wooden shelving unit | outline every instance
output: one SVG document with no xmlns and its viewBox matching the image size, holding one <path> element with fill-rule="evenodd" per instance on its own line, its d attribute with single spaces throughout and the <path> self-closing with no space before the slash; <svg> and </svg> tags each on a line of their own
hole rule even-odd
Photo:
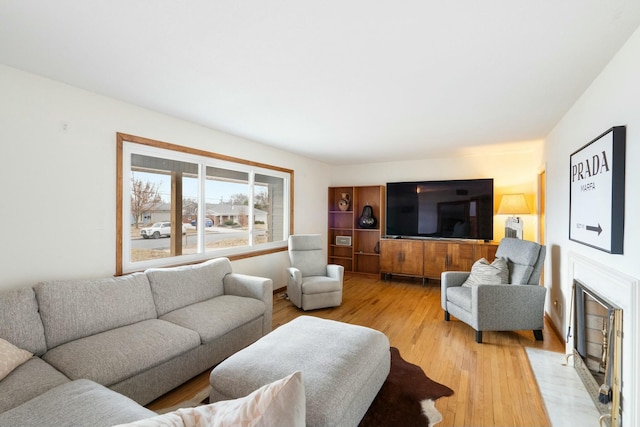
<svg viewBox="0 0 640 427">
<path fill-rule="evenodd" d="M 382 233 L 384 229 L 385 199 L 385 186 L 344 186 L 342 187 L 330 187 L 328 193 L 328 263 L 343 265 L 347 272 L 369 275 L 378 277 L 380 273 L 380 259 L 379 250 Z M 375 228 L 360 228 L 358 221 L 366 204 L 373 208 L 373 216 L 378 220 Z M 350 201 L 347 211 L 340 210 L 339 203 L 345 193 L 349 196 Z M 336 243 L 336 237 L 347 237 L 351 239 L 351 245 L 341 245 Z"/>
</svg>

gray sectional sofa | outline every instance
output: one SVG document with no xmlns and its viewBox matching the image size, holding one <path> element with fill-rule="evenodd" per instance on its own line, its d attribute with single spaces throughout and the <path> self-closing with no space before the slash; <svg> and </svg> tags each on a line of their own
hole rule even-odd
<svg viewBox="0 0 640 427">
<path fill-rule="evenodd" d="M 35 355 L 0 381 L 0 425 L 84 425 L 88 419 L 73 419 L 83 413 L 92 414 L 91 425 L 110 425 L 142 419 L 154 414 L 142 406 L 218 363 L 271 331 L 273 283 L 268 279 L 232 273 L 230 261 L 223 257 L 199 264 L 170 268 L 157 268 L 120 277 L 91 280 L 50 281 L 0 294 L 0 338 Z M 62 402 L 71 402 L 72 412 Z"/>
</svg>

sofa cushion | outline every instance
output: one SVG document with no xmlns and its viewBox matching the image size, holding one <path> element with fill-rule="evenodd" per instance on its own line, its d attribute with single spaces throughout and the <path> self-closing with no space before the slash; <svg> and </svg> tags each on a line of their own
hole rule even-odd
<svg viewBox="0 0 640 427">
<path fill-rule="evenodd" d="M 112 278 L 89 280 L 52 281 L 39 283 L 34 287 L 46 336 L 47 345 L 50 349 L 68 342 L 130 324 L 157 317 L 147 277 L 142 273 L 136 273 L 129 275 Z"/>
<path fill-rule="evenodd" d="M 501 257 L 506 259 L 510 272 L 509 283 L 514 284 L 528 284 L 530 278 L 540 254 L 542 247 L 538 244 L 534 242 L 523 240 L 506 238 L 501 241 L 496 253 L 496 257 Z"/>
<path fill-rule="evenodd" d="M 502 258 L 497 258 L 490 264 L 485 258 L 481 258 L 473 264 L 470 274 L 462 286 L 471 286 L 486 285 L 505 284 L 509 284 L 509 269 L 506 261 Z"/>
<path fill-rule="evenodd" d="M 471 312 L 471 286 L 456 286 L 447 289 L 447 301 L 458 306 L 459 307 Z"/>
<path fill-rule="evenodd" d="M 471 286 L 459 286 L 457 287 L 453 287 L 447 288 L 447 300 L 452 303 L 461 308 L 469 312 L 473 311 L 472 310 L 471 301 Z"/>
<path fill-rule="evenodd" d="M 96 427 L 106 427 L 147 418 L 157 414 L 143 407 L 126 397 L 89 380 L 78 380 L 63 384 L 47 391 L 27 402 L 10 410 L 0 414 L 0 425 L 4 426 L 39 427 L 43 426 L 70 427 L 75 427 L 80 425 Z"/>
<path fill-rule="evenodd" d="M 72 379 L 85 378 L 107 386 L 117 383 L 165 362 L 200 345 L 200 337 L 196 332 L 159 319 L 153 319 L 114 329 L 67 343 L 50 350 L 42 358 Z"/>
<path fill-rule="evenodd" d="M 69 379 L 50 365 L 37 357 L 33 357 L 26 362 L 15 369 L 0 382 L 0 413 L 19 405 L 33 398 L 54 387 L 69 381 Z"/>
<path fill-rule="evenodd" d="M 248 426 L 257 427 L 304 427 L 306 415 L 305 404 L 305 392 L 301 372 L 297 371 L 284 378 L 265 385 L 245 397 L 217 402 L 192 408 L 182 408 L 175 411 L 140 421 L 120 425 L 114 427 L 204 427 Z"/>
<path fill-rule="evenodd" d="M 31 358 L 33 354 L 25 350 L 19 348 L 4 339 L 0 338 L 0 381 L 15 369 Z"/>
<path fill-rule="evenodd" d="M 289 247 L 289 255 L 291 264 L 300 270 L 303 277 L 310 276 L 327 276 L 327 267 L 326 258 L 324 255 L 324 245 L 321 235 L 295 235 L 289 237 L 288 243 Z"/>
<path fill-rule="evenodd" d="M 510 275 L 509 283 L 516 284 L 528 284 L 529 280 L 534 269 L 534 267 L 530 265 L 526 265 L 509 262 L 509 277 Z"/>
<path fill-rule="evenodd" d="M 42 323 L 38 309 L 38 305 L 33 288 L 25 288 L 0 293 L 0 337 L 19 347 L 39 356 L 46 352 L 46 342 Z"/>
<path fill-rule="evenodd" d="M 322 294 L 330 292 L 342 291 L 342 281 L 325 276 L 308 276 L 303 279 L 302 288 L 302 293 L 306 295 L 317 294 Z"/>
<path fill-rule="evenodd" d="M 162 319 L 195 331 L 200 335 L 202 343 L 208 343 L 241 326 L 264 315 L 266 309 L 264 302 L 256 299 L 229 295 L 225 295 L 175 310 L 161 317 Z"/>
<path fill-rule="evenodd" d="M 168 268 L 153 268 L 145 271 L 150 283 L 158 315 L 158 317 L 182 307 L 207 300 L 224 294 L 223 279 L 225 275 L 232 272 L 231 264 L 228 258 L 217 258 L 199 264 Z"/>
</svg>

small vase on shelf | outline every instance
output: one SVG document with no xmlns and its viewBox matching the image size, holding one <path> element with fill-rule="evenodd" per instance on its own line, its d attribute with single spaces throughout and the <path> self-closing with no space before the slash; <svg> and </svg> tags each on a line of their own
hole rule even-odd
<svg viewBox="0 0 640 427">
<path fill-rule="evenodd" d="M 350 201 L 350 195 L 347 193 L 341 193 L 341 198 L 338 202 L 338 208 L 342 211 L 346 211 L 349 209 Z"/>
</svg>

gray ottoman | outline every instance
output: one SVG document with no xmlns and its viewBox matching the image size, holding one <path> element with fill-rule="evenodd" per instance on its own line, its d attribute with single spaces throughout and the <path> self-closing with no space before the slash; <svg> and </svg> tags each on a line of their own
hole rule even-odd
<svg viewBox="0 0 640 427">
<path fill-rule="evenodd" d="M 295 371 L 301 371 L 306 395 L 306 426 L 357 426 L 387 377 L 390 367 L 389 340 L 383 333 L 369 328 L 307 316 L 300 316 L 263 337 L 251 345 L 228 358 L 213 369 L 210 376 L 211 390 L 210 402 L 243 397 L 264 385 L 284 377 Z"/>
</svg>

